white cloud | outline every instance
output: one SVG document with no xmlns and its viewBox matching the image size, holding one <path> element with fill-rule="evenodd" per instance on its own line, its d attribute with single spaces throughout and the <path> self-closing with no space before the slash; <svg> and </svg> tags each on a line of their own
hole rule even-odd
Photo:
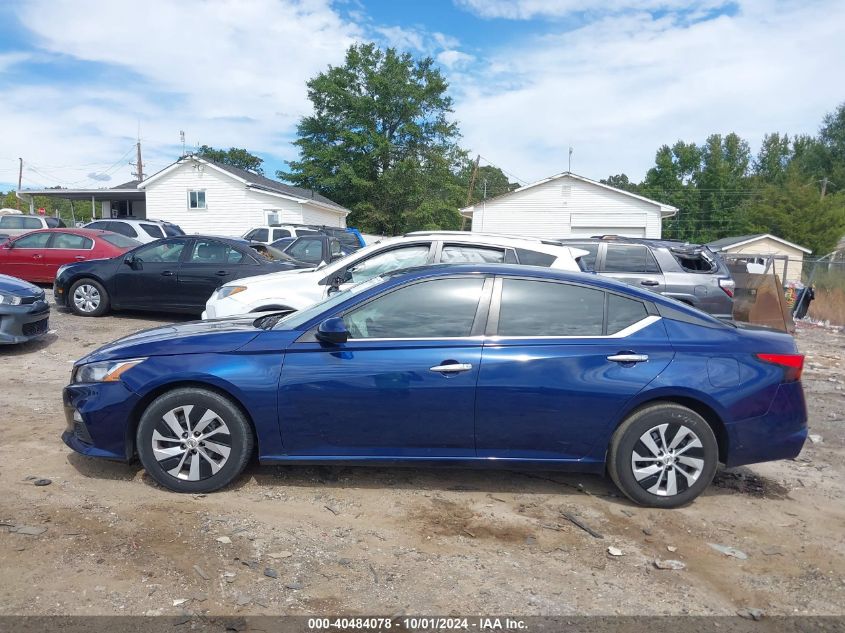
<svg viewBox="0 0 845 633">
<path fill-rule="evenodd" d="M 327 0 L 194 0 L 188 1 L 148 0 L 140 12 L 137 3 L 93 0 L 31 0 L 20 5 L 16 16 L 31 33 L 41 55 L 106 64 L 103 77 L 87 75 L 85 80 L 60 88 L 59 83 L 40 88 L 15 85 L 5 89 L 0 105 L 4 145 L 36 164 L 110 162 L 130 144 L 140 122 L 151 166 L 162 166 L 177 157 L 179 129 L 186 130 L 189 145 L 200 143 L 227 147 L 232 145 L 289 158 L 295 154 L 285 135 L 291 134 L 299 117 L 310 110 L 305 82 L 331 63 L 341 63 L 345 49 L 362 35 L 359 26 L 344 21 Z M 0 182 L 14 182 L 18 176 L 8 160 L 0 162 Z M 58 170 L 66 183 L 84 178 L 91 168 L 81 174 Z M 21 60 L 2 57 L 0 67 Z M 120 177 L 128 180 L 130 167 L 124 167 Z"/>
<path fill-rule="evenodd" d="M 453 49 L 448 49 L 437 54 L 436 59 L 440 64 L 450 69 L 465 66 L 475 60 L 475 56 Z"/>
<path fill-rule="evenodd" d="M 643 11 L 672 10 L 680 9 L 689 10 L 706 10 L 730 4 L 730 0 L 700 0 L 693 2 L 686 0 L 621 0 L 609 3 L 605 0 L 455 0 L 456 5 L 484 18 L 501 18 L 515 20 L 527 20 L 537 18 L 559 18 L 574 14 L 586 12 L 590 13 L 607 14 L 620 13 L 632 10 Z"/>
<path fill-rule="evenodd" d="M 491 54 L 478 73 L 463 75 L 454 100 L 466 146 L 525 178 L 538 179 L 566 169 L 568 146 L 574 146 L 573 171 L 597 178 L 624 171 L 638 179 L 653 162 L 655 149 L 680 138 L 701 142 L 710 133 L 734 131 L 756 144 L 767 131 L 815 132 L 823 114 L 835 108 L 842 99 L 841 87 L 830 74 L 845 64 L 845 5 L 837 1 L 789 4 L 756 0 L 743 2 L 737 14 L 688 24 L 668 15 L 658 19 L 643 13 L 608 16 L 566 33 L 529 38 Z"/>
</svg>

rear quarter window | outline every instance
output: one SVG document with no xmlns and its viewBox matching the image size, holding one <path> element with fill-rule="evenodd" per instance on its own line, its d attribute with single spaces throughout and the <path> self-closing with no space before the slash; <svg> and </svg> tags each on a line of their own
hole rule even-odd
<svg viewBox="0 0 845 633">
<path fill-rule="evenodd" d="M 641 301 L 619 295 L 612 294 L 608 294 L 607 334 L 610 335 L 617 333 L 647 317 L 648 313 L 646 307 Z"/>
<path fill-rule="evenodd" d="M 140 226 L 145 233 L 151 237 L 156 238 L 162 238 L 165 236 L 162 230 L 158 225 L 143 223 L 141 223 Z"/>
<path fill-rule="evenodd" d="M 529 265 L 545 267 L 549 267 L 557 260 L 556 256 L 529 250 L 516 248 L 516 251 L 518 262 L 523 265 Z"/>
</svg>

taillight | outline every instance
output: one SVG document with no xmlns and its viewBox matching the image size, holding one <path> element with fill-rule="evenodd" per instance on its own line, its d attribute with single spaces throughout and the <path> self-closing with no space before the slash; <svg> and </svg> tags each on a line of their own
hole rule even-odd
<svg viewBox="0 0 845 633">
<path fill-rule="evenodd" d="M 772 354 L 760 353 L 755 356 L 765 362 L 785 367 L 784 382 L 792 382 L 800 380 L 803 368 L 804 360 L 804 355 L 800 354 Z"/>
<path fill-rule="evenodd" d="M 729 278 L 727 279 L 723 278 L 719 280 L 719 285 L 722 290 L 730 297 L 734 297 L 735 284 L 734 280 Z"/>
</svg>

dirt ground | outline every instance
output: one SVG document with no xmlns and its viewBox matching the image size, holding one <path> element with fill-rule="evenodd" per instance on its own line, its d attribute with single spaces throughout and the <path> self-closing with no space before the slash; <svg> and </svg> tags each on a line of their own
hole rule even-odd
<svg viewBox="0 0 845 633">
<path fill-rule="evenodd" d="M 722 472 L 707 492 L 688 508 L 666 511 L 638 508 L 619 496 L 609 482 L 599 477 L 554 473 L 347 467 L 251 467 L 235 487 L 210 495 L 179 496 L 155 485 L 136 464 L 126 465 L 93 460 L 72 453 L 58 438 L 65 425 L 60 398 L 74 359 L 121 335 L 171 321 L 169 317 L 132 314 L 85 320 L 53 310 L 51 335 L 41 341 L 0 352 L 0 614 L 451 614 L 731 614 L 754 607 L 769 615 L 845 614 L 845 377 L 845 333 L 799 325 L 798 344 L 808 358 L 804 381 L 814 442 L 808 442 L 800 458 Z M 571 512 L 604 537 L 596 539 L 561 516 Z M 682 561 L 683 570 L 656 569 L 655 559 Z M 710 543 L 741 549 L 744 559 L 719 553 Z M 35 486 L 35 478 L 51 479 L 49 486 Z M 608 547 L 621 549 L 622 556 L 609 555 Z"/>
</svg>

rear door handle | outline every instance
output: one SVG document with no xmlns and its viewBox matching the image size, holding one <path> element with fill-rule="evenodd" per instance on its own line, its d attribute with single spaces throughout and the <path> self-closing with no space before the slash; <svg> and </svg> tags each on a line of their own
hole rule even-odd
<svg viewBox="0 0 845 633">
<path fill-rule="evenodd" d="M 229 272 L 224 270 L 220 270 L 215 273 L 217 276 L 226 276 L 230 274 Z"/>
<path fill-rule="evenodd" d="M 74 259 L 78 261 L 82 261 L 86 259 L 85 256 L 78 255 L 80 256 L 75 256 L 75 258 Z"/>
<path fill-rule="evenodd" d="M 171 271 L 164 271 L 160 274 L 163 276 L 174 276 L 175 273 Z"/>
<path fill-rule="evenodd" d="M 648 361 L 648 355 L 643 354 L 623 353 L 607 356 L 607 360 L 610 361 L 622 363 L 636 363 Z"/>
<path fill-rule="evenodd" d="M 659 285 L 659 282 L 652 280 L 642 280 L 640 283 L 645 286 L 655 286 Z"/>
<path fill-rule="evenodd" d="M 457 373 L 471 370 L 473 366 L 469 363 L 454 363 L 452 364 L 445 364 L 431 367 L 430 371 L 441 373 Z"/>
</svg>

